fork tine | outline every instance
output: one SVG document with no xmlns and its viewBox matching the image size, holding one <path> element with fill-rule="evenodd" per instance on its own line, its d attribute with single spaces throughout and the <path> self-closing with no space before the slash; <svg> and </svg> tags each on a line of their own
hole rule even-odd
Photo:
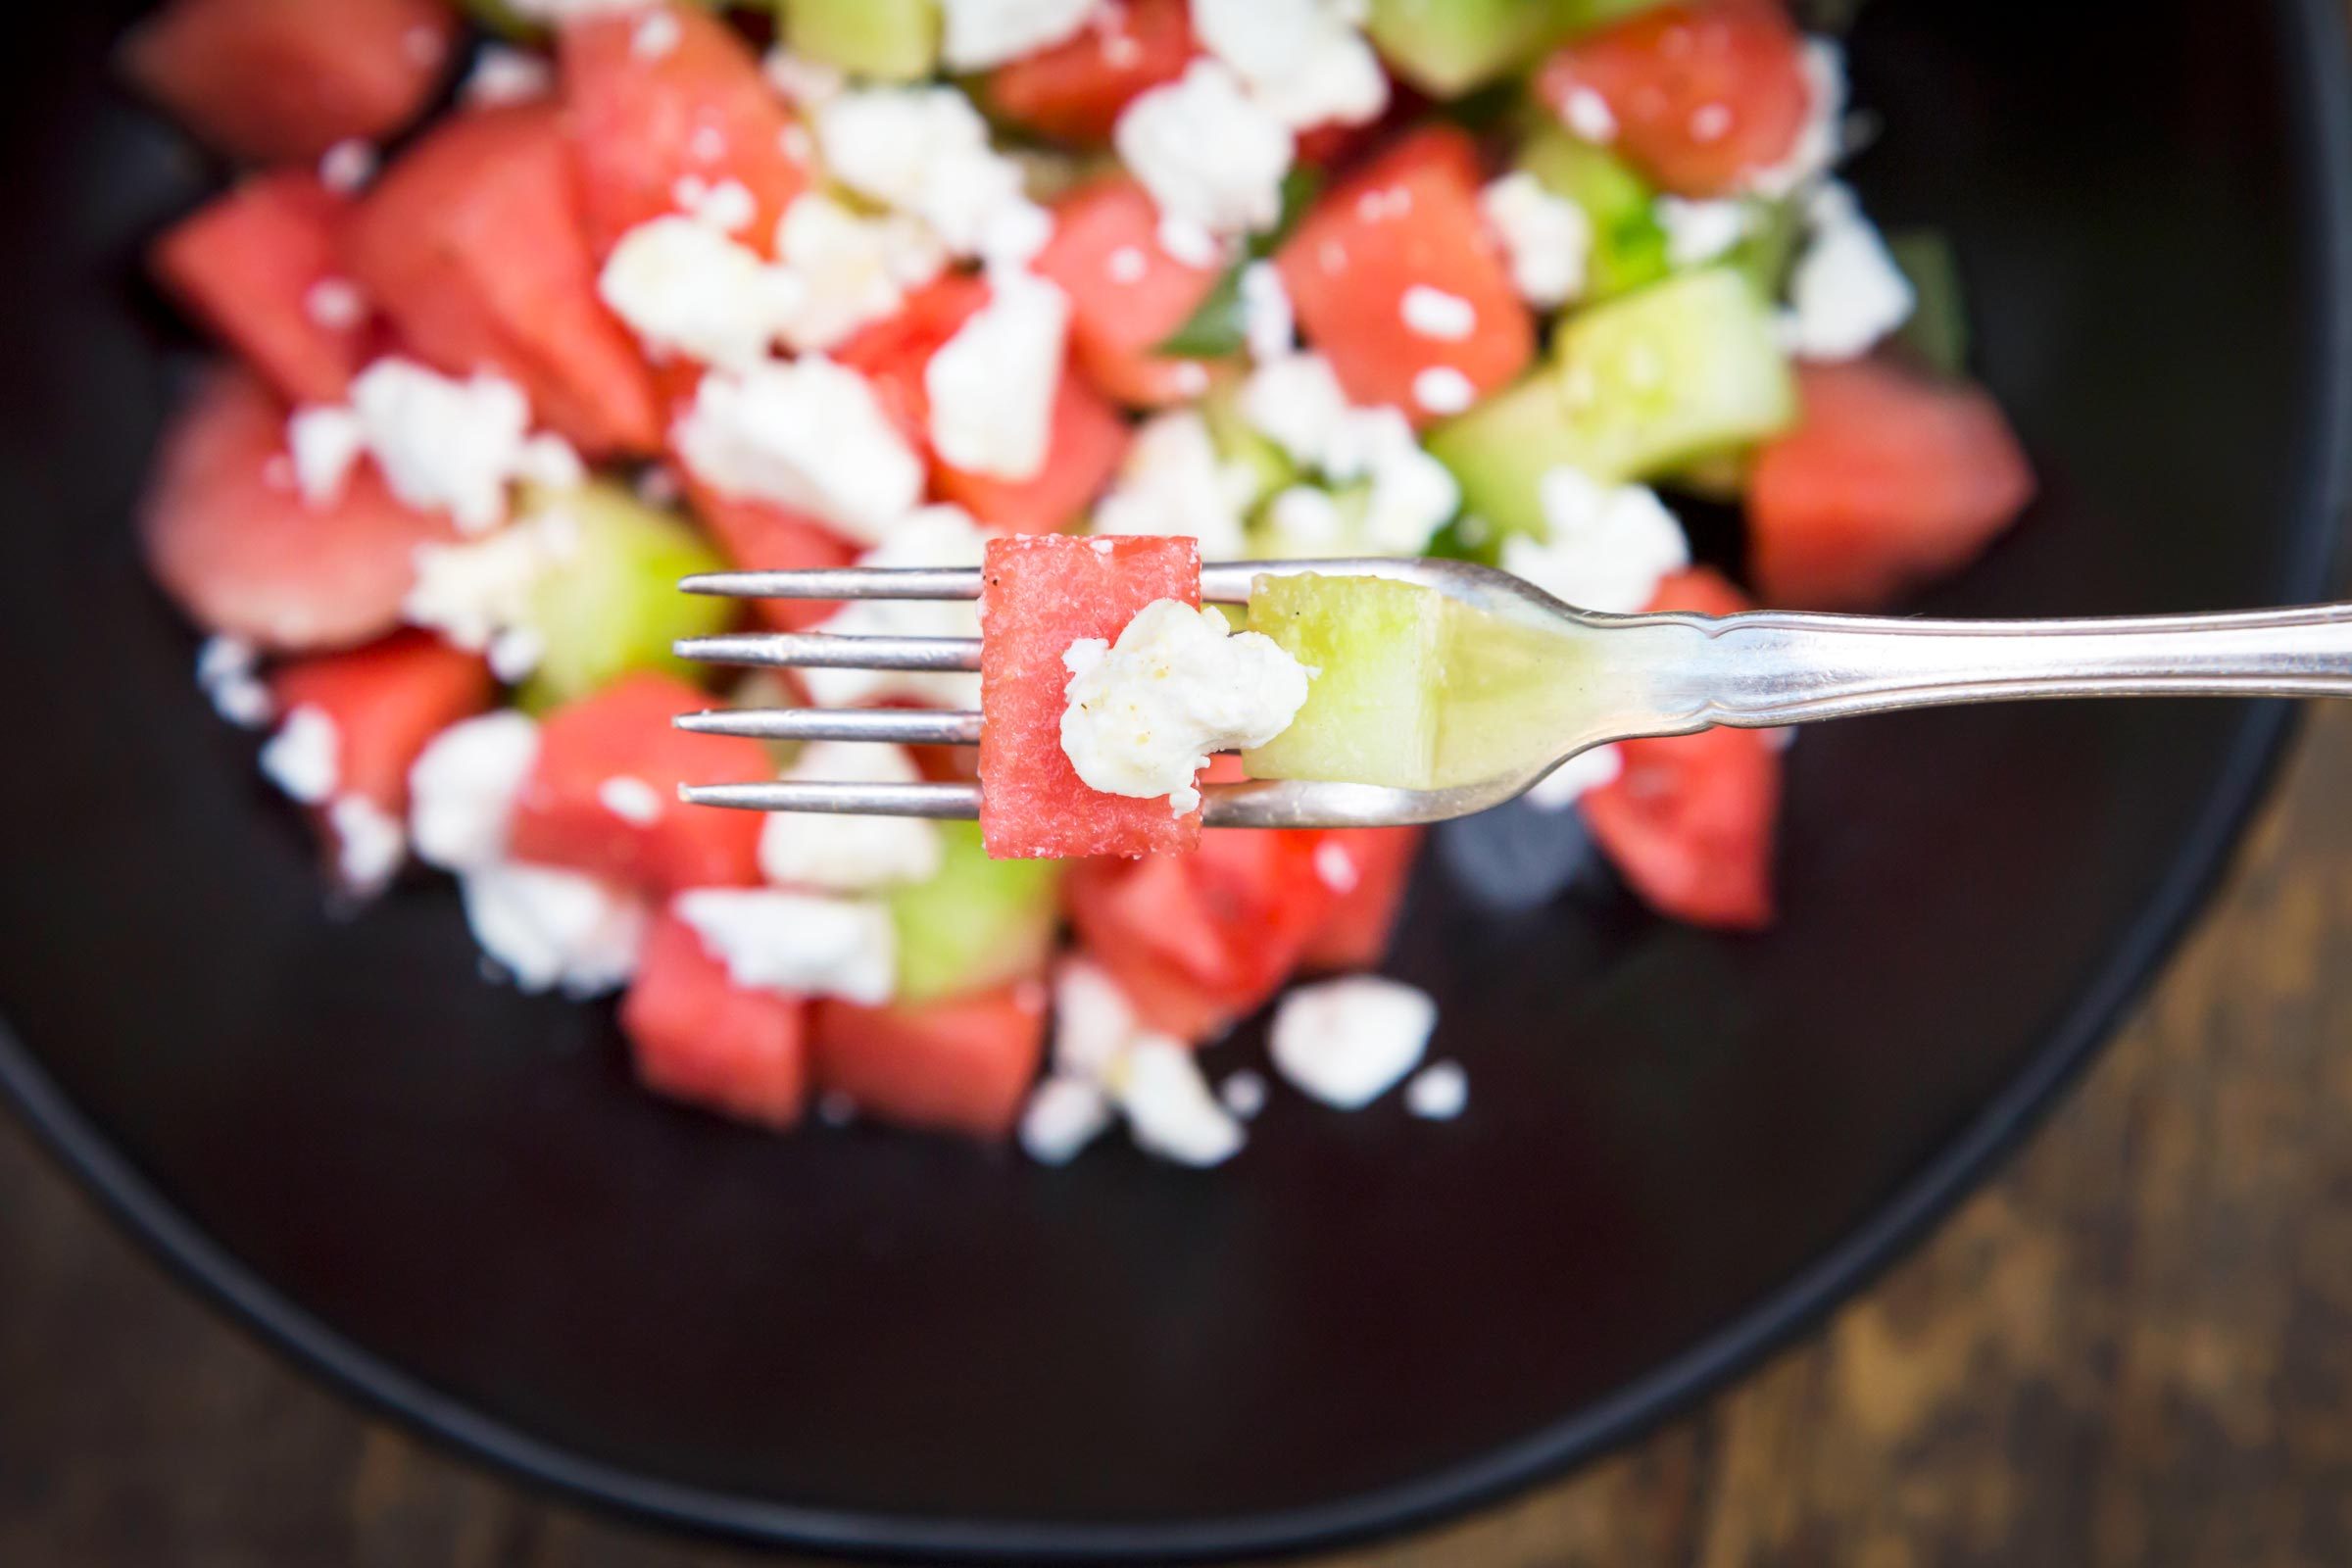
<svg viewBox="0 0 2352 1568">
<path fill-rule="evenodd" d="M 980 712 L 891 709 L 854 710 L 722 710 L 679 714 L 675 726 L 691 732 L 773 740 L 828 740 L 923 745 L 977 745 L 980 737 Z"/>
<path fill-rule="evenodd" d="M 851 783 L 780 781 L 769 783 L 741 783 L 680 786 L 680 798 L 689 804 L 752 810 L 900 816 L 970 820 L 979 815 L 980 786 L 966 783 Z"/>
<path fill-rule="evenodd" d="M 801 600 L 867 599 L 882 600 L 973 600 L 981 594 L 981 571 L 977 568 L 915 568 L 849 567 L 789 570 L 748 571 L 694 574 L 680 581 L 684 592 L 730 597 Z"/>
<path fill-rule="evenodd" d="M 978 671 L 982 647 L 976 638 L 853 636 L 818 633 L 752 633 L 682 639 L 672 645 L 679 658 L 734 665 L 894 669 L 917 671 Z"/>
</svg>

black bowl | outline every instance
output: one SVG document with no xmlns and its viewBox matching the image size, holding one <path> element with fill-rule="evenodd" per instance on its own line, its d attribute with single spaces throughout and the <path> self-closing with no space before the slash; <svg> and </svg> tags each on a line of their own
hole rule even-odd
<svg viewBox="0 0 2352 1568">
<path fill-rule="evenodd" d="M 188 347 L 133 282 L 140 237 L 194 196 L 207 172 L 163 127 L 106 90 L 109 6 L 24 11 L 0 70 L 14 226 L 0 266 L 0 494 L 1 728 L 17 760 L 0 773 L 0 999 L 15 1029 L 0 1075 L 58 1150 L 137 1231 L 260 1331 L 358 1393 L 461 1447 L 585 1497 L 675 1522 L 803 1545 L 1025 1557 L 1241 1551 L 1315 1543 L 1428 1517 L 1544 1474 L 1619 1440 L 1738 1370 L 1853 1289 L 1975 1180 L 2091 1051 L 2199 900 L 2257 795 L 2287 723 L 2278 707 L 2170 704 L 1996 708 L 1823 727 L 1792 751 L 1782 929 L 1738 941 L 1660 924 L 1598 874 L 1537 906 L 1457 874 L 1482 846 L 1462 840 L 1423 869 L 1394 969 L 1441 998 L 1440 1051 L 1468 1063 L 1473 1107 L 1447 1126 L 1278 1101 L 1233 1167 L 1203 1177 L 1106 1149 L 1060 1172 L 970 1148 L 853 1131 L 765 1139 L 664 1105 L 632 1089 L 606 1015 L 484 986 L 449 891 L 414 887 L 355 919 L 326 914 L 301 831 L 251 784 L 250 743 L 219 726 L 190 690 L 190 642 L 141 580 L 125 519 Z M 1853 41 L 1858 95 L 1886 123 L 1855 176 L 1887 223 L 1937 222 L 1954 234 L 1974 292 L 1981 368 L 2031 438 L 2047 489 L 2024 528 L 1931 608 L 1957 613 L 2126 612 L 2266 605 L 2325 596 L 2352 412 L 2352 137 L 2340 3 L 1877 3 Z"/>
</svg>

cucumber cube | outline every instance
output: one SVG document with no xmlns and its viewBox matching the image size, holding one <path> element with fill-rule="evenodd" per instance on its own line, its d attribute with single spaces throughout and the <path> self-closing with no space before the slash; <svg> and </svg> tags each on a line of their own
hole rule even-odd
<svg viewBox="0 0 2352 1568">
<path fill-rule="evenodd" d="M 1052 946 L 1058 919 L 1058 886 L 1064 862 L 1047 859 L 992 859 L 986 855 L 977 823 L 940 822 L 943 857 L 940 871 L 928 881 L 893 892 L 888 903 L 898 941 L 898 1002 L 911 1004 L 991 988 L 1041 969 Z"/>
<path fill-rule="evenodd" d="M 1654 191 L 1639 173 L 1611 153 L 1575 139 L 1559 126 L 1547 123 L 1535 131 L 1522 146 L 1516 164 L 1553 195 L 1575 202 L 1586 214 L 1593 238 L 1588 259 L 1586 300 L 1596 304 L 1664 278 L 1670 269 L 1668 236 L 1654 215 Z"/>
<path fill-rule="evenodd" d="M 643 669 L 692 672 L 671 651 L 674 640 L 724 630 L 734 611 L 725 600 L 687 595 L 677 589 L 681 576 L 725 568 L 725 563 L 683 518 L 645 505 L 623 488 L 601 482 L 568 492 L 532 499 L 531 513 L 558 512 L 573 525 L 570 553 L 540 578 L 532 594 L 530 625 L 542 638 L 543 656 L 520 694 L 524 706 L 537 710 L 592 693 L 623 674 Z"/>
<path fill-rule="evenodd" d="M 1547 470 L 1570 460 L 1574 437 L 1556 374 L 1547 366 L 1428 435 L 1426 448 L 1451 470 L 1460 489 L 1464 514 L 1483 519 L 1492 533 L 1523 533 L 1542 538 L 1547 531 L 1539 497 L 1540 480 Z"/>
<path fill-rule="evenodd" d="M 937 0 L 789 0 L 783 7 L 783 33 L 788 46 L 797 53 L 857 75 L 890 81 L 910 81 L 929 75 L 935 68 L 940 42 L 940 20 Z"/>
</svg>

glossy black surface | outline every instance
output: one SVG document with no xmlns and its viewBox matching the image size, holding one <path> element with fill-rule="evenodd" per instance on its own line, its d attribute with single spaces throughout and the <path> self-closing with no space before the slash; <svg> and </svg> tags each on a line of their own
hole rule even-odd
<svg viewBox="0 0 2352 1568">
<path fill-rule="evenodd" d="M 1237 1549 L 1395 1524 L 1545 1471 L 1671 1408 L 1849 1289 L 1979 1171 L 2090 1048 L 2191 907 L 2260 783 L 2284 715 L 2231 705 L 2003 708 L 1857 723 L 1806 733 L 1791 755 L 1783 930 L 1732 941 L 1651 921 L 1596 870 L 1539 906 L 1459 884 L 1480 845 L 1429 858 L 1393 969 L 1442 999 L 1441 1052 L 1468 1064 L 1473 1104 L 1458 1124 L 1412 1123 L 1394 1102 L 1346 1117 L 1279 1095 L 1233 1167 L 1203 1178 L 1104 1148 L 1063 1172 L 966 1148 L 849 1131 L 768 1140 L 667 1107 L 633 1091 L 605 1013 L 485 987 L 448 889 L 416 886 L 353 920 L 324 912 L 303 834 L 253 783 L 249 741 L 218 725 L 190 687 L 191 641 L 140 581 L 125 518 L 185 344 L 134 285 L 138 240 L 207 176 L 178 142 L 101 87 L 108 6 L 27 11 L 0 64 L 9 243 L 0 252 L 0 1074 L 73 1161 L 163 1250 L 312 1361 L 442 1435 L 582 1494 L 712 1528 L 840 1545 L 1037 1554 Z M 2337 4 L 1876 3 L 1854 42 L 1857 94 L 1886 126 L 1854 176 L 1889 226 L 1933 220 L 1955 234 L 1976 303 L 1979 361 L 2035 449 L 2047 491 L 2027 527 L 1931 607 L 1948 612 L 2071 613 L 2249 606 L 2323 597 L 2342 480 L 2351 144 Z"/>
</svg>

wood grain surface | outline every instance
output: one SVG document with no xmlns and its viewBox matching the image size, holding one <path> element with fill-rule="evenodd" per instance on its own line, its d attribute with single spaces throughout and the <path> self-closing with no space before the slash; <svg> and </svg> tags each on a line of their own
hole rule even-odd
<svg viewBox="0 0 2352 1568">
<path fill-rule="evenodd" d="M 2315 714 L 2292 766 L 2214 908 L 2122 1038 L 2020 1156 L 1932 1240 L 1826 1327 L 1744 1384 L 1615 1458 L 1461 1523 L 1329 1559 L 1334 1568 L 1568 1568 L 2020 1565 L 2352 1563 L 2352 708 Z M 644 1534 L 527 1495 L 352 1413 L 192 1302 L 103 1223 L 0 1116 L 0 1563 L 15 1568 L 312 1568 L 344 1563 L 391 1568 L 659 1568 L 770 1561 Z"/>
</svg>

